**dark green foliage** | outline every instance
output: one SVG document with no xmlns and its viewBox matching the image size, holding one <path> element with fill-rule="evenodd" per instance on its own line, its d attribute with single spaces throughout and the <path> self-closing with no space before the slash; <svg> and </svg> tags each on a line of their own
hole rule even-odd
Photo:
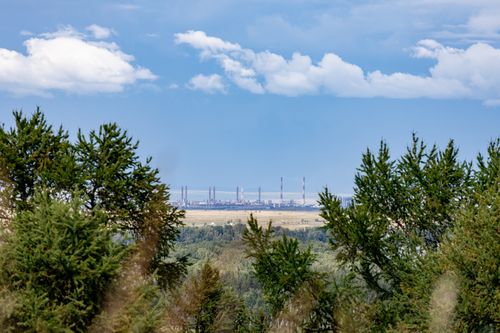
<svg viewBox="0 0 500 333">
<path fill-rule="evenodd" d="M 469 204 L 458 214 L 453 232 L 443 245 L 443 257 L 444 267 L 457 275 L 459 282 L 458 301 L 455 311 L 456 315 L 455 326 L 456 331 L 479 332 L 497 332 L 500 328 L 500 187 L 500 137 L 489 144 L 486 157 L 478 155 L 478 168 L 475 174 L 475 190 Z"/>
<path fill-rule="evenodd" d="M 194 328 L 195 332 L 209 332 L 213 331 L 213 325 L 216 319 L 218 305 L 222 297 L 223 291 L 218 272 L 214 270 L 208 263 L 203 266 L 199 280 L 195 281 L 195 288 L 199 289 L 202 294 L 200 305 L 195 314 L 194 319 Z"/>
<path fill-rule="evenodd" d="M 0 242 L 2 261 L 0 288 L 2 299 L 12 294 L 9 310 L 0 319 L 0 329 L 12 328 L 39 331 L 83 331 L 98 310 L 107 285 L 119 264 L 118 241 L 111 241 L 112 230 L 133 234 L 135 242 L 143 244 L 141 266 L 149 273 L 155 273 L 155 284 L 164 288 L 170 287 L 186 273 L 187 258 L 174 259 L 170 257 L 184 213 L 169 204 L 168 187 L 160 181 L 157 169 L 150 167 L 150 158 L 141 163 L 137 151 L 138 145 L 115 124 L 102 125 L 98 132 L 92 131 L 87 138 L 80 132 L 74 145 L 70 142 L 67 134 L 61 127 L 56 131 L 48 124 L 42 112 L 38 109 L 30 116 L 14 111 L 15 127 L 9 130 L 0 128 L 0 165 L 2 169 L 0 176 L 2 196 Z M 35 193 L 41 189 L 47 194 L 35 202 Z M 13 207 L 17 216 L 14 225 L 9 222 Z M 48 197 L 62 199 L 61 203 Z M 14 230 L 13 237 L 6 237 Z M 69 206 L 62 202 L 70 202 Z"/>
<path fill-rule="evenodd" d="M 157 273 L 160 285 L 165 288 L 176 281 L 186 273 L 187 258 L 176 260 L 169 257 L 178 234 L 178 227 L 182 224 L 181 220 L 184 216 L 184 212 L 179 210 L 168 203 L 170 196 L 167 186 L 160 181 L 159 171 L 150 166 L 151 158 L 147 159 L 145 164 L 141 163 L 137 154 L 138 144 L 115 124 L 106 124 L 101 126 L 98 132 L 92 130 L 87 138 L 79 131 L 78 136 L 78 141 L 75 147 L 76 159 L 81 171 L 81 180 L 80 187 L 88 199 L 85 204 L 89 210 L 98 208 L 107 212 L 109 222 L 117 225 L 120 229 L 131 231 L 137 240 L 142 240 L 150 246 L 149 254 L 152 258 L 149 271 Z"/>
<path fill-rule="evenodd" d="M 367 314 L 372 331 L 427 331 L 432 317 L 441 316 L 438 310 L 429 308 L 436 281 L 447 274 L 458 274 L 461 284 L 458 294 L 459 303 L 455 309 L 459 331 L 492 330 L 497 319 L 492 313 L 498 313 L 498 303 L 492 295 L 498 294 L 498 243 L 498 212 L 491 196 L 488 202 L 480 192 L 499 193 L 500 140 L 493 141 L 488 148 L 488 157 L 478 157 L 478 170 L 471 172 L 471 164 L 458 161 L 458 151 L 451 141 L 442 152 L 434 146 L 429 149 L 414 135 L 412 144 L 398 161 L 391 160 L 386 144 L 382 143 L 376 156 L 369 151 L 363 155 L 362 164 L 356 177 L 354 203 L 349 207 L 343 208 L 338 200 L 326 189 L 320 196 L 323 216 L 331 233 L 331 244 L 343 266 L 358 274 L 362 277 L 367 289 L 368 302 L 369 310 Z M 449 281 L 450 295 L 450 303 L 453 298 L 453 283 Z"/>
<path fill-rule="evenodd" d="M 3 260 L 9 264 L 2 268 L 2 281 L 16 292 L 21 306 L 16 314 L 18 328 L 30 331 L 76 331 L 83 332 L 99 309 L 104 292 L 118 269 L 124 251 L 111 240 L 111 231 L 104 226 L 105 216 L 97 211 L 91 216 L 81 212 L 81 203 L 78 199 L 66 204 L 52 199 L 45 193 L 35 197 L 33 211 L 26 211 L 18 214 L 12 223 L 13 232 L 3 250 Z"/>
<path fill-rule="evenodd" d="M 265 297 L 269 305 L 272 314 L 275 315 L 281 310 L 286 302 L 307 282 L 317 278 L 317 274 L 312 271 L 311 267 L 315 259 L 310 249 L 300 250 L 298 240 L 284 236 L 279 240 L 272 240 L 272 235 L 271 222 L 265 230 L 257 224 L 257 220 L 251 215 L 248 221 L 248 229 L 245 230 L 243 237 L 247 250 L 247 255 L 254 259 L 253 267 L 255 276 L 262 286 Z"/>
<path fill-rule="evenodd" d="M 493 186 L 498 185 L 498 178 L 500 174 L 500 138 L 498 138 L 490 143 L 487 150 L 488 154 L 486 159 L 480 153 L 477 160 L 478 169 L 475 173 L 476 183 L 475 181 L 476 187 L 479 191 L 487 189 Z"/>
<path fill-rule="evenodd" d="M 472 204 L 458 216 L 453 235 L 444 245 L 444 253 L 447 266 L 458 275 L 460 285 L 456 310 L 456 327 L 458 331 L 475 332 L 497 332 L 500 328 L 500 185 L 500 178 L 497 174 L 497 181 L 482 193 L 477 194 L 476 203 Z"/>
<path fill-rule="evenodd" d="M 17 210 L 22 211 L 32 208 L 31 200 L 36 189 L 42 189 L 65 199 L 75 188 L 87 211 L 99 210 L 107 215 L 102 222 L 132 233 L 136 240 L 146 240 L 152 246 L 148 254 L 154 258 L 150 261 L 150 272 L 157 271 L 161 285 L 166 286 L 186 273 L 186 257 L 175 260 L 168 258 L 175 242 L 184 212 L 178 210 L 168 203 L 169 197 L 168 187 L 160 181 L 158 170 L 150 166 L 150 157 L 142 164 L 137 153 L 138 144 L 115 124 L 106 124 L 101 126 L 98 131 L 91 131 L 87 137 L 79 131 L 76 144 L 71 144 L 68 139 L 68 134 L 61 128 L 56 132 L 48 124 L 42 112 L 38 109 L 28 118 L 20 112 L 14 112 L 16 126 L 9 131 L 0 128 L 0 165 L 4 170 L 6 181 L 12 185 L 11 198 Z"/>
<path fill-rule="evenodd" d="M 81 170 L 81 182 L 79 186 L 87 199 L 86 206 L 89 210 L 98 207 L 107 212 L 111 221 L 118 223 L 123 228 L 131 230 L 138 235 L 143 232 L 145 216 L 147 214 L 146 205 L 155 197 L 162 196 L 162 199 L 169 200 L 165 185 L 160 182 L 157 169 L 153 169 L 149 164 L 152 159 L 147 159 L 145 164 L 141 163 L 137 154 L 138 142 L 133 142 L 131 137 L 114 123 L 101 125 L 98 131 L 91 131 L 87 138 L 79 131 L 78 140 L 75 146 L 76 159 Z"/>
<path fill-rule="evenodd" d="M 71 147 L 68 139 L 68 135 L 61 127 L 56 131 L 48 124 L 42 111 L 38 108 L 30 118 L 26 118 L 22 112 L 12 112 L 15 119 L 15 127 L 8 130 L 1 126 L 0 131 L 0 162 L 5 170 L 6 175 L 13 185 L 12 197 L 14 205 L 19 209 L 29 208 L 29 202 L 33 197 L 36 188 L 41 187 L 57 191 L 72 190 L 76 167 L 74 159 L 71 153 Z"/>
<path fill-rule="evenodd" d="M 361 274 L 369 287 L 382 295 L 388 296 L 398 290 L 401 282 L 420 267 L 418 259 L 426 246 L 430 249 L 437 247 L 446 231 L 453 225 L 453 217 L 457 210 L 468 197 L 471 181 L 469 164 L 459 162 L 457 158 L 458 151 L 451 140 L 445 150 L 439 151 L 435 145 L 429 150 L 424 143 L 414 136 L 413 143 L 398 161 L 391 161 L 387 145 L 382 142 L 377 157 L 368 150 L 363 156 L 362 162 L 355 179 L 355 188 L 354 203 L 350 207 L 342 208 L 339 201 L 326 189 L 320 195 L 321 215 L 327 222 L 327 228 L 331 231 L 333 248 L 338 251 L 338 257 L 342 262 L 350 264 L 353 269 Z"/>
</svg>

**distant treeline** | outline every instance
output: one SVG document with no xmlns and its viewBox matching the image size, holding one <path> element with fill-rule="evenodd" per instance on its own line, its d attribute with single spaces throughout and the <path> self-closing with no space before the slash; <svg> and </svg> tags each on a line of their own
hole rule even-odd
<svg viewBox="0 0 500 333">
<path fill-rule="evenodd" d="M 188 244 L 202 242 L 206 241 L 211 242 L 228 242 L 241 240 L 244 232 L 247 228 L 245 224 L 240 224 L 230 225 L 228 224 L 223 226 L 184 227 L 180 229 L 180 233 L 177 239 L 178 243 Z M 306 228 L 294 230 L 284 228 L 277 226 L 279 227 L 273 227 L 274 234 L 279 237 L 283 235 L 304 242 L 316 241 L 324 243 L 328 242 L 327 232 L 321 228 Z"/>
</svg>

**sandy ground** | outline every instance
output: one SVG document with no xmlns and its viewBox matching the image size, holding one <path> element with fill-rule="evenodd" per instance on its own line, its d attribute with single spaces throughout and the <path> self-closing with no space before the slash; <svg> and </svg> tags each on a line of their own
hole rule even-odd
<svg viewBox="0 0 500 333">
<path fill-rule="evenodd" d="M 323 225 L 324 221 L 318 214 L 320 212 L 312 211 L 275 211 L 259 210 L 255 211 L 249 210 L 186 210 L 186 218 L 183 220 L 186 226 L 222 225 L 230 223 L 245 223 L 252 212 L 260 224 L 266 224 L 271 220 L 275 226 L 285 227 L 291 229 L 310 227 L 319 227 Z"/>
</svg>

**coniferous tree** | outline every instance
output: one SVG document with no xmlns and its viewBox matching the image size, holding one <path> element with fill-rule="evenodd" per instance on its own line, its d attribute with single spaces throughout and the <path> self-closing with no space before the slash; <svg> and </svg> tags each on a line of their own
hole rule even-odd
<svg viewBox="0 0 500 333">
<path fill-rule="evenodd" d="M 97 207 L 107 212 L 109 222 L 118 225 L 121 229 L 131 231 L 136 239 L 148 245 L 152 259 L 150 261 L 150 269 L 158 273 L 160 285 L 166 287 L 186 273 L 187 258 L 171 259 L 169 255 L 174 245 L 184 212 L 179 210 L 168 203 L 170 197 L 167 186 L 161 182 L 158 170 L 150 166 L 151 159 L 149 157 L 144 164 L 139 159 L 138 150 L 138 142 L 134 142 L 129 135 L 114 123 L 102 125 L 97 131 L 91 131 L 87 138 L 79 131 L 78 136 L 78 141 L 75 146 L 76 160 L 81 170 L 81 177 L 80 188 L 88 199 L 85 206 L 91 210 Z"/>
<path fill-rule="evenodd" d="M 317 275 L 311 268 L 315 258 L 310 249 L 301 250 L 296 239 L 289 238 L 284 235 L 281 240 L 273 240 L 272 235 L 271 222 L 265 230 L 257 224 L 257 220 L 251 215 L 248 221 L 248 229 L 244 230 L 243 239 L 247 249 L 247 255 L 254 259 L 253 268 L 255 276 L 262 286 L 265 297 L 269 305 L 272 315 L 276 315 L 283 307 L 286 302 L 307 282 L 317 278 Z"/>
<path fill-rule="evenodd" d="M 479 154 L 477 159 L 478 169 L 475 173 L 475 179 L 476 189 L 479 191 L 487 189 L 493 186 L 498 186 L 498 178 L 500 174 L 500 137 L 495 140 L 491 141 L 488 147 L 487 151 L 487 155 L 486 159 L 482 154 Z"/>
<path fill-rule="evenodd" d="M 96 211 L 92 216 L 81 211 L 82 203 L 77 198 L 69 203 L 61 202 L 51 198 L 47 192 L 35 196 L 33 210 L 20 212 L 14 219 L 11 233 L 2 249 L 2 260 L 1 283 L 16 292 L 19 306 L 14 315 L 14 328 L 18 330 L 39 331 L 70 331 L 83 332 L 99 309 L 105 291 L 119 267 L 123 254 L 123 247 L 113 242 L 111 230 L 102 223 L 106 215 Z"/>
<path fill-rule="evenodd" d="M 444 267 L 456 274 L 458 281 L 458 298 L 455 313 L 455 330 L 473 332 L 497 332 L 500 328 L 500 257 L 497 253 L 500 253 L 500 137 L 489 144 L 486 157 L 478 155 L 478 169 L 475 174 L 475 191 L 469 204 L 459 212 L 453 232 L 443 245 L 443 257 Z"/>
<path fill-rule="evenodd" d="M 29 201 L 33 198 L 36 188 L 44 188 L 56 191 L 71 190 L 76 173 L 76 167 L 67 133 L 61 127 L 55 131 L 48 123 L 39 107 L 29 118 L 20 111 L 13 112 L 16 126 L 8 130 L 1 126 L 0 131 L 0 163 L 3 167 L 7 177 L 12 184 L 12 200 L 17 209 L 25 209 L 30 207 Z"/>
<path fill-rule="evenodd" d="M 11 197 L 16 209 L 20 211 L 32 208 L 31 201 L 36 190 L 42 189 L 66 199 L 73 193 L 77 193 L 88 211 L 101 210 L 107 217 L 103 222 L 131 232 L 135 240 L 150 243 L 151 249 L 150 271 L 157 271 L 162 286 L 167 286 L 186 273 L 187 258 L 171 259 L 169 255 L 174 245 L 184 213 L 168 203 L 169 197 L 168 187 L 160 181 L 159 171 L 150 165 L 151 159 L 141 162 L 137 151 L 139 142 L 133 142 L 132 138 L 115 124 L 106 124 L 101 126 L 98 131 L 91 131 L 87 138 L 79 131 L 76 144 L 69 143 L 68 134 L 60 127 L 56 132 L 47 122 L 43 113 L 38 109 L 29 117 L 20 112 L 13 112 L 16 126 L 9 130 L 0 128 L 0 165 L 4 167 L 6 181 L 12 185 Z M 76 188 L 79 192 L 72 192 Z"/>
<path fill-rule="evenodd" d="M 248 228 L 244 230 L 243 239 L 246 249 L 247 256 L 253 259 L 253 273 L 263 290 L 264 296 L 270 312 L 270 318 L 266 319 L 271 331 L 291 331 L 302 330 L 314 332 L 332 332 L 337 330 L 338 324 L 334 314 L 338 305 L 339 297 L 338 289 L 329 289 L 325 276 L 314 271 L 311 266 L 315 261 L 315 257 L 309 248 L 302 249 L 297 239 L 291 238 L 284 235 L 280 238 L 273 238 L 273 231 L 271 222 L 265 229 L 259 226 L 256 219 L 251 214 L 248 223 Z M 266 322 L 265 318 L 260 320 L 261 325 Z"/>
<path fill-rule="evenodd" d="M 161 329 L 164 332 L 191 332 L 200 333 L 223 332 L 245 332 L 248 325 L 245 306 L 229 289 L 224 287 L 220 278 L 219 271 L 206 261 L 201 269 L 186 280 L 182 288 L 174 293 L 173 301 L 166 314 L 165 323 Z"/>
<path fill-rule="evenodd" d="M 320 195 L 321 215 L 326 221 L 326 227 L 331 233 L 332 248 L 338 251 L 338 259 L 352 268 L 362 276 L 369 288 L 385 297 L 399 290 L 400 283 L 409 274 L 413 274 L 418 267 L 421 254 L 438 246 L 443 236 L 453 224 L 454 215 L 469 197 L 471 183 L 470 164 L 460 162 L 457 157 L 458 151 L 451 140 L 444 151 L 439 151 L 435 145 L 429 149 L 414 135 L 412 144 L 398 161 L 392 161 L 386 144 L 382 141 L 378 154 L 374 155 L 370 150 L 363 154 L 362 163 L 355 178 L 355 192 L 352 205 L 346 208 L 341 207 L 341 202 L 326 189 Z"/>
<path fill-rule="evenodd" d="M 458 300 L 455 312 L 456 319 L 455 330 L 466 332 L 497 332 L 500 328 L 500 234 L 500 176 L 495 185 L 476 195 L 476 202 L 459 214 L 453 235 L 444 245 L 445 267 L 454 272 L 458 277 Z"/>
</svg>

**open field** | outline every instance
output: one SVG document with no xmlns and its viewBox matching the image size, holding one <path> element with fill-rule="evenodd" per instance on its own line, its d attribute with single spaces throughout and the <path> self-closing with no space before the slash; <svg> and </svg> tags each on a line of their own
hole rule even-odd
<svg viewBox="0 0 500 333">
<path fill-rule="evenodd" d="M 319 215 L 319 211 L 282 211 L 274 210 L 270 211 L 264 210 L 258 210 L 254 211 L 250 210 L 186 210 L 186 217 L 184 220 L 186 226 L 222 225 L 230 223 L 245 223 L 252 212 L 260 224 L 266 224 L 271 220 L 275 226 L 279 226 L 291 229 L 310 227 L 319 227 L 323 225 L 324 221 Z"/>
</svg>

